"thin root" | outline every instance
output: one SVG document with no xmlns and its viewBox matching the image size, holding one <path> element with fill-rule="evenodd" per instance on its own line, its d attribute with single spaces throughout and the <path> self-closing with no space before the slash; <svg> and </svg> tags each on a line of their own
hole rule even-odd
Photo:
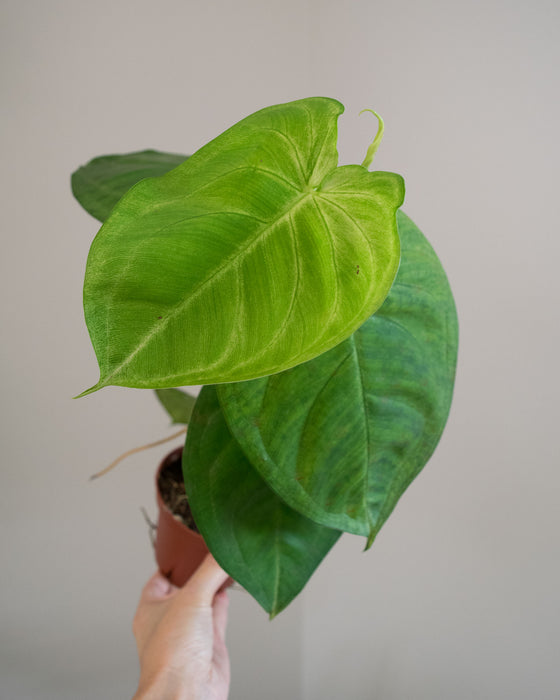
<svg viewBox="0 0 560 700">
<path fill-rule="evenodd" d="M 187 429 L 186 427 L 170 436 L 148 444 L 128 450 L 117 458 L 108 466 L 102 470 L 94 474 L 90 478 L 90 482 L 106 474 L 119 464 L 122 461 L 133 454 L 143 451 L 150 448 L 155 447 L 170 441 L 186 433 Z"/>
<path fill-rule="evenodd" d="M 144 507 L 142 506 L 141 511 L 147 524 L 149 528 L 149 535 L 152 547 L 155 547 L 155 533 L 157 529 L 157 524 L 152 521 Z"/>
</svg>

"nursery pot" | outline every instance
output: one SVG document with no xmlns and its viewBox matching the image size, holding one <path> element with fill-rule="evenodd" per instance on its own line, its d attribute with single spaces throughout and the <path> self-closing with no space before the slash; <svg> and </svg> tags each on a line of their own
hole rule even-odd
<svg viewBox="0 0 560 700">
<path fill-rule="evenodd" d="M 209 551 L 201 535 L 188 527 L 179 517 L 175 517 L 162 498 L 159 485 L 161 472 L 175 462 L 181 464 L 182 447 L 179 447 L 166 456 L 160 464 L 156 474 L 156 491 L 159 514 L 155 542 L 155 556 L 160 571 L 175 585 L 180 587 L 184 585 L 197 568 Z"/>
</svg>

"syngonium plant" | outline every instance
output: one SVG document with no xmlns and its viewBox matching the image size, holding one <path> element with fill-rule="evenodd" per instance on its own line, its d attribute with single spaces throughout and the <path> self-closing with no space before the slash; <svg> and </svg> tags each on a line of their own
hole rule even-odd
<svg viewBox="0 0 560 700">
<path fill-rule="evenodd" d="M 336 99 L 311 98 L 266 108 L 242 120 L 190 156 L 152 151 L 98 157 L 72 174 L 73 193 L 86 210 L 103 223 L 89 252 L 84 285 L 84 315 L 100 368 L 100 380 L 82 396 L 109 385 L 154 389 L 175 422 L 190 424 L 182 457 L 185 485 L 196 524 L 217 561 L 274 617 L 296 596 L 343 531 L 364 536 L 369 547 L 406 488 L 429 460 L 443 431 L 451 403 L 457 355 L 458 327 L 453 298 L 444 270 L 427 240 L 400 208 L 404 198 L 404 182 L 398 174 L 368 171 L 383 131 L 383 121 L 362 165 L 338 166 L 337 121 L 344 108 Z M 190 385 L 204 385 L 197 399 L 178 388 Z"/>
</svg>

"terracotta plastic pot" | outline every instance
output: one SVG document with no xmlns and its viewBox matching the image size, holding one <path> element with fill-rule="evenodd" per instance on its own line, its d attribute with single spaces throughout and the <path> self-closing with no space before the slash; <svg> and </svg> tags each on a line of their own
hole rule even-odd
<svg viewBox="0 0 560 700">
<path fill-rule="evenodd" d="M 160 472 L 168 465 L 181 457 L 183 447 L 179 447 L 165 457 L 160 464 L 156 474 L 156 490 L 159 513 L 155 542 L 155 553 L 158 566 L 161 572 L 175 585 L 181 587 L 190 577 L 197 568 L 209 551 L 201 535 L 188 528 L 182 521 L 176 518 L 164 503 L 158 485 Z"/>
</svg>

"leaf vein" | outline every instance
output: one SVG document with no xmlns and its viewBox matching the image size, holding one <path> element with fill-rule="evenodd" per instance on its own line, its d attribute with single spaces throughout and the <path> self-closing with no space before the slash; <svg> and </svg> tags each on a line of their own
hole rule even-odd
<svg viewBox="0 0 560 700">
<path fill-rule="evenodd" d="M 284 141 L 288 143 L 293 152 L 294 159 L 298 166 L 299 172 L 303 183 L 308 181 L 304 171 L 302 162 L 301 162 L 299 154 L 299 150 L 297 146 L 293 140 L 286 134 L 279 130 L 272 127 L 259 126 L 258 129 L 264 131 L 268 131 L 276 134 L 281 137 Z"/>
<path fill-rule="evenodd" d="M 318 213 L 323 223 L 326 235 L 329 241 L 331 249 L 331 257 L 335 278 L 338 281 L 335 247 L 332 235 L 323 212 L 322 211 L 316 198 L 312 198 Z M 331 310 L 328 321 L 324 326 L 329 329 L 333 318 L 338 311 L 339 299 L 339 284 L 335 283 L 334 288 L 335 298 Z"/>
<path fill-rule="evenodd" d="M 298 206 L 309 197 L 310 193 L 306 193 L 292 203 L 289 209 L 285 210 L 276 218 L 268 222 L 266 226 L 258 232 L 256 236 L 241 249 L 237 249 L 214 271 L 194 288 L 188 296 L 175 305 L 160 323 L 153 326 L 151 330 L 147 332 L 139 342 L 137 346 L 104 380 L 104 386 L 117 374 L 132 361 L 135 356 L 146 347 L 153 337 L 163 329 L 174 318 L 197 299 L 207 285 L 220 277 L 233 266 L 238 266 L 240 257 L 244 257 L 281 221 L 286 217 L 289 217 L 294 208 Z"/>
</svg>

